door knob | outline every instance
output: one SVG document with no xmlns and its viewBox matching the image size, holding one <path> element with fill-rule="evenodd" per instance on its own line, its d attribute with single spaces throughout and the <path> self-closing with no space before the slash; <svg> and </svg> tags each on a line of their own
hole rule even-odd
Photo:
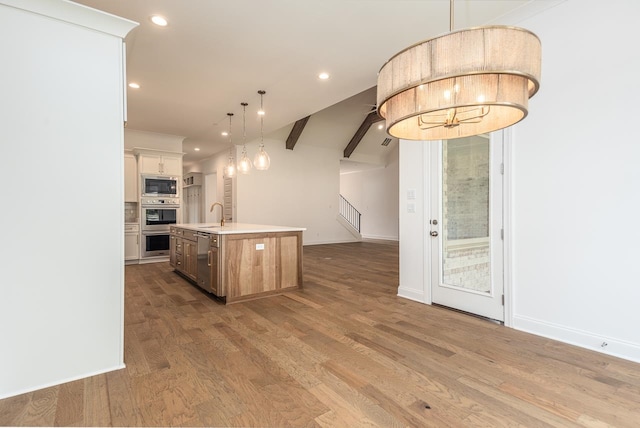
<svg viewBox="0 0 640 428">
<path fill-rule="evenodd" d="M 436 231 L 431 231 L 430 234 L 432 237 L 436 237 L 438 236 L 438 232 Z"/>
</svg>

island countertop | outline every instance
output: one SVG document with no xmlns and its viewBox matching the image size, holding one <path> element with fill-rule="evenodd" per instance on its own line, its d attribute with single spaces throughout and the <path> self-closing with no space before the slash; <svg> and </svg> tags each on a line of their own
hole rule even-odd
<svg viewBox="0 0 640 428">
<path fill-rule="evenodd" d="M 299 227 L 278 226 L 270 225 L 251 224 L 245 223 L 236 223 L 230 222 L 221 227 L 219 223 L 203 223 L 181 224 L 171 225 L 174 227 L 201 232 L 220 235 L 231 234 L 258 233 L 283 232 L 305 231 L 307 228 Z"/>
</svg>

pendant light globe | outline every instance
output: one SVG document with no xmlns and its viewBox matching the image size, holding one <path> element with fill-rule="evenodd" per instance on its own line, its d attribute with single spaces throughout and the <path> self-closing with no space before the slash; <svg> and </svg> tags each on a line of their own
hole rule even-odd
<svg viewBox="0 0 640 428">
<path fill-rule="evenodd" d="M 270 158 L 268 154 L 264 149 L 264 141 L 263 129 L 264 117 L 265 113 L 263 105 L 263 97 L 267 92 L 263 90 L 259 90 L 257 94 L 260 94 L 260 109 L 258 113 L 260 117 L 260 124 L 261 140 L 259 148 L 254 158 L 254 164 L 257 170 L 268 170 L 270 166 Z"/>
<path fill-rule="evenodd" d="M 249 174 L 252 168 L 252 163 L 247 155 L 246 142 L 246 108 L 249 103 L 243 102 L 241 104 L 243 108 L 243 149 L 241 158 L 238 163 L 238 171 L 243 174 Z"/>
</svg>

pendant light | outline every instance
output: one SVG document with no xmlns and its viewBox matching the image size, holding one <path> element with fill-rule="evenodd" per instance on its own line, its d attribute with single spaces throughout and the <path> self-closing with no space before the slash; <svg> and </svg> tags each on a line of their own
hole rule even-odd
<svg viewBox="0 0 640 428">
<path fill-rule="evenodd" d="M 264 149 L 263 134 L 263 127 L 264 117 L 265 113 L 263 105 L 263 96 L 267 93 L 263 90 L 259 90 L 257 94 L 260 94 L 260 109 L 258 113 L 260 117 L 260 127 L 261 139 L 259 147 L 257 152 L 254 158 L 254 165 L 257 170 L 268 170 L 270 166 L 270 157 Z"/>
<path fill-rule="evenodd" d="M 243 108 L 243 149 L 241 158 L 238 163 L 238 171 L 243 174 L 249 174 L 251 170 L 252 166 L 252 161 L 247 157 L 246 140 L 246 108 L 249 103 L 243 102 L 241 104 Z"/>
<path fill-rule="evenodd" d="M 233 113 L 227 113 L 229 120 L 229 130 L 228 130 L 230 149 L 229 154 L 228 163 L 224 170 L 226 177 L 231 178 L 236 175 L 236 167 L 233 154 L 234 146 L 232 140 L 232 121 Z"/>
<path fill-rule="evenodd" d="M 377 98 L 378 112 L 386 121 L 386 129 L 389 134 L 399 138 L 413 140 L 435 140 L 457 138 L 486 133 L 510 126 L 525 118 L 528 112 L 528 100 L 538 91 L 541 68 L 541 43 L 536 35 L 525 29 L 506 26 L 489 26 L 453 31 L 454 0 L 450 0 L 450 33 L 420 42 L 401 51 L 384 64 L 378 75 Z"/>
</svg>

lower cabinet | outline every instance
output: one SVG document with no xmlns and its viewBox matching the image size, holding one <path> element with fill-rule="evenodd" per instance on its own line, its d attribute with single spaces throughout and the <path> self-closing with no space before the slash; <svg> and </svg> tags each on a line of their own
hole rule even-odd
<svg viewBox="0 0 640 428">
<path fill-rule="evenodd" d="M 197 280 L 197 241 L 193 241 L 185 238 L 184 237 L 182 241 L 183 249 L 183 259 L 184 263 L 183 268 L 183 273 L 193 280 Z"/>
<path fill-rule="evenodd" d="M 194 235 L 192 231 L 187 230 L 174 227 L 170 227 L 170 265 L 177 271 L 191 279 L 196 281 L 197 273 L 197 242 L 193 239 Z"/>
<path fill-rule="evenodd" d="M 125 261 L 139 260 L 140 246 L 140 237 L 139 228 L 137 224 L 125 224 L 125 242 L 124 257 Z"/>
<path fill-rule="evenodd" d="M 175 231 L 172 229 L 170 239 L 170 264 L 174 269 L 181 270 L 183 269 L 183 249 L 182 238 L 175 235 Z"/>
</svg>

